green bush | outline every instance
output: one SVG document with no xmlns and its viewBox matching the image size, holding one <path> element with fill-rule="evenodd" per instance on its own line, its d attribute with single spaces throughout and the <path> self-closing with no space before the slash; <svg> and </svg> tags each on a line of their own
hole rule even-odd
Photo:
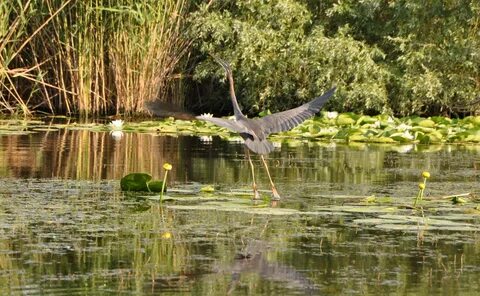
<svg viewBox="0 0 480 296">
<path fill-rule="evenodd" d="M 202 5 L 190 17 L 192 37 L 196 38 L 195 47 L 204 59 L 195 68 L 194 78 L 202 87 L 225 76 L 222 69 L 206 56 L 209 52 L 231 61 L 237 86 L 237 94 L 242 104 L 251 108 L 245 111 L 252 113 L 267 109 L 274 111 L 295 106 L 314 97 L 333 85 L 339 86 L 337 94 L 327 107 L 343 112 L 350 111 L 370 113 L 391 112 L 402 115 L 469 113 L 479 108 L 471 104 L 480 92 L 480 36 L 477 31 L 480 26 L 480 3 L 472 0 L 433 1 L 426 3 L 422 1 L 382 1 L 378 0 L 360 1 L 350 0 L 340 1 L 241 0 L 237 1 L 217 1 L 210 5 Z M 210 101 L 203 101 L 204 104 L 218 103 L 219 98 L 213 95 Z M 224 102 L 227 92 L 226 86 L 221 92 Z"/>
<path fill-rule="evenodd" d="M 197 37 L 197 47 L 203 54 L 212 53 L 231 61 L 237 86 L 237 94 L 242 104 L 250 107 L 249 112 L 257 112 L 264 109 L 275 111 L 298 105 L 300 101 L 307 101 L 335 85 L 339 88 L 331 107 L 341 111 L 364 111 L 377 112 L 388 111 L 386 85 L 388 74 L 380 62 L 385 56 L 378 50 L 339 32 L 335 37 L 327 37 L 320 26 L 311 27 L 312 16 L 305 5 L 289 0 L 267 2 L 266 1 L 237 1 L 227 6 L 223 6 L 216 10 L 208 9 L 205 5 L 192 15 L 192 35 Z M 223 70 L 210 58 L 197 65 L 194 78 L 201 82 L 224 76 Z"/>
</svg>

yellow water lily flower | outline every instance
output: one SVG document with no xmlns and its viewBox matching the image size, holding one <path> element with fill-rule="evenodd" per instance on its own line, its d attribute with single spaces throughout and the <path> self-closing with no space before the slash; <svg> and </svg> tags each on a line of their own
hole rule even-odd
<svg viewBox="0 0 480 296">
<path fill-rule="evenodd" d="M 428 171 L 424 171 L 422 174 L 423 177 L 426 178 L 430 178 L 430 173 Z"/>
<path fill-rule="evenodd" d="M 165 163 L 163 166 L 164 169 L 168 171 L 172 170 L 172 165 L 168 163 Z"/>
<path fill-rule="evenodd" d="M 172 236 L 171 232 L 164 232 L 161 237 L 164 239 L 170 239 Z"/>
</svg>

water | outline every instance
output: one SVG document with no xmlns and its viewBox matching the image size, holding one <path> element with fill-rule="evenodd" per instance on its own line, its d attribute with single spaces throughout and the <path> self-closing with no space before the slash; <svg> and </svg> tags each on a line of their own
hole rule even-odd
<svg viewBox="0 0 480 296">
<path fill-rule="evenodd" d="M 151 134 L 127 133 L 117 141 L 109 133 L 60 129 L 24 135 L 0 136 L 0 290 L 6 295 L 165 295 L 319 295 L 366 295 L 409 294 L 476 295 L 480 289 L 480 216 L 475 198 L 462 205 L 454 205 L 447 199 L 425 208 L 424 216 L 429 217 L 428 227 L 392 228 L 391 223 L 369 224 L 368 219 L 389 220 L 398 223 L 402 217 L 423 219 L 421 213 L 401 205 L 412 205 L 422 170 L 428 170 L 433 177 L 427 181 L 426 198 L 479 191 L 480 146 L 451 145 L 437 146 L 388 146 L 363 144 L 347 145 L 328 143 L 286 143 L 268 157 L 272 175 L 283 198 L 278 209 L 254 208 L 248 198 L 238 192 L 250 191 L 250 171 L 241 145 L 216 138 L 206 142 L 196 137 L 170 137 Z M 161 204 L 151 196 L 121 193 L 118 179 L 131 172 L 147 172 L 157 179 L 163 178 L 162 166 L 166 161 L 174 165 L 169 177 L 170 196 L 179 199 Z M 259 186 L 268 197 L 268 181 L 259 160 L 255 160 Z M 386 204 L 367 205 L 364 197 L 373 196 L 394 200 Z M 215 185 L 214 194 L 199 193 L 198 189 L 209 184 Z M 462 223 L 457 232 L 442 222 Z M 439 219 L 440 228 L 436 228 L 435 217 Z"/>
</svg>

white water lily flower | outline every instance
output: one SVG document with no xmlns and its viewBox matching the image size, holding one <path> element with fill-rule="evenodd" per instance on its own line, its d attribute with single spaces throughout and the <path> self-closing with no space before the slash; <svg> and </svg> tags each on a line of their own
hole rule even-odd
<svg viewBox="0 0 480 296">
<path fill-rule="evenodd" d="M 208 118 L 213 118 L 213 114 L 209 113 L 204 113 L 200 115 L 200 116 Z"/>
<path fill-rule="evenodd" d="M 373 128 L 377 128 L 377 129 L 381 127 L 381 122 L 379 121 L 377 121 L 373 124 L 372 125 Z"/>
<path fill-rule="evenodd" d="M 110 124 L 111 128 L 114 130 L 122 130 L 124 122 L 123 120 L 119 119 L 115 120 L 113 120 Z"/>
<path fill-rule="evenodd" d="M 412 134 L 407 130 L 405 130 L 402 135 L 403 137 L 408 139 L 412 140 L 414 139 L 414 135 Z"/>
<path fill-rule="evenodd" d="M 328 119 L 334 119 L 338 117 L 338 112 L 334 111 L 330 112 L 326 112 L 325 114 Z"/>
<path fill-rule="evenodd" d="M 412 129 L 412 126 L 408 125 L 404 123 L 401 123 L 401 124 L 397 126 L 397 129 L 401 131 L 407 131 Z"/>
</svg>

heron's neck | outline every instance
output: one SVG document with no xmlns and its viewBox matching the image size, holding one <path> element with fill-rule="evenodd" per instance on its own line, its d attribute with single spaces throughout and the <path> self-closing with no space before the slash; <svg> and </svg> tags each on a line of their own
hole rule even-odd
<svg viewBox="0 0 480 296">
<path fill-rule="evenodd" d="M 230 94 L 233 107 L 234 111 L 234 114 L 236 118 L 243 118 L 245 117 L 241 111 L 237 101 L 234 88 L 234 84 L 233 77 L 229 76 L 228 78 L 230 83 Z"/>
</svg>

